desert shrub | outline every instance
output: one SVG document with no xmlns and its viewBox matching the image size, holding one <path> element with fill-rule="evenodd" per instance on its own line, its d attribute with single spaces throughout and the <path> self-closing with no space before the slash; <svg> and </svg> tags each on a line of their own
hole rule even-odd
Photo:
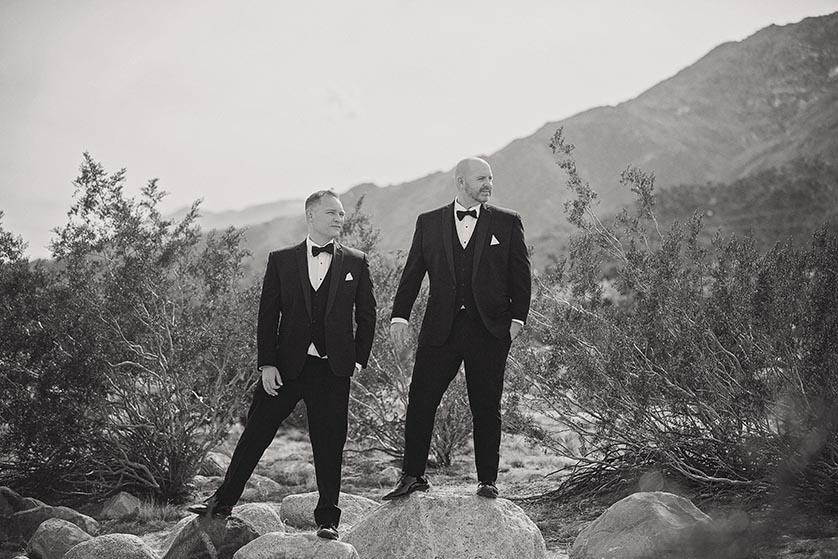
<svg viewBox="0 0 838 559">
<path fill-rule="evenodd" d="M 98 436 L 100 426 L 98 411 L 105 399 L 106 389 L 101 362 L 95 358 L 98 348 L 97 326 L 81 308 L 58 274 L 39 264 L 32 264 L 23 256 L 24 244 L 0 227 L 0 368 L 0 470 L 0 485 L 12 485 L 26 495 L 49 499 L 54 497 L 62 475 L 84 460 L 101 442 Z"/>
<path fill-rule="evenodd" d="M 242 263 L 247 253 L 240 248 L 241 232 L 234 229 L 202 236 L 196 222 L 198 203 L 179 221 L 163 219 L 157 206 L 165 194 L 150 180 L 137 200 L 123 194 L 125 170 L 108 175 L 102 166 L 85 153 L 67 226 L 60 229 L 51 247 L 58 267 L 47 292 L 55 295 L 35 311 L 50 319 L 44 328 L 55 351 L 67 361 L 65 340 L 72 341 L 77 361 L 55 363 L 53 370 L 26 370 L 30 350 L 39 344 L 38 329 L 22 329 L 16 338 L 23 346 L 9 361 L 15 382 L 28 373 L 28 380 L 13 393 L 12 404 L 18 411 L 30 405 L 32 414 L 12 416 L 12 433 L 22 434 L 27 427 L 16 425 L 29 418 L 33 430 L 44 430 L 54 418 L 48 417 L 53 398 L 79 403 L 74 419 L 79 432 L 51 448 L 54 453 L 72 446 L 74 459 L 47 484 L 75 495 L 97 495 L 123 489 L 165 501 L 179 501 L 187 496 L 190 482 L 206 453 L 225 436 L 230 424 L 243 405 L 255 376 L 255 321 L 258 287 L 243 280 Z M 26 438 L 17 438 L 10 462 L 31 463 L 23 449 Z M 19 302 L 38 295 L 36 284 L 20 290 Z M 73 392 L 89 385 L 93 394 L 87 402 Z M 47 454 L 52 443 L 47 441 L 37 447 Z"/>
<path fill-rule="evenodd" d="M 786 242 L 761 253 L 752 239 L 716 236 L 709 247 L 698 242 L 703 229 L 699 214 L 662 230 L 655 216 L 654 177 L 630 166 L 620 180 L 637 195 L 637 206 L 604 223 L 595 212 L 596 194 L 576 171 L 571 149 L 559 129 L 551 144 L 559 165 L 568 173 L 568 184 L 577 196 L 565 206 L 569 219 L 579 229 L 567 259 L 537 281 L 529 334 L 532 344 L 518 347 L 514 356 L 519 412 L 517 425 L 541 443 L 577 461 L 558 493 L 626 488 L 651 468 L 707 491 L 767 491 L 792 482 L 802 487 L 817 477 L 819 487 L 831 485 L 835 473 L 834 408 L 838 297 L 835 266 L 838 236 L 824 227 L 809 248 L 799 249 Z M 536 423 L 532 417 L 547 417 L 552 421 Z"/>
<path fill-rule="evenodd" d="M 372 227 L 369 216 L 361 211 L 363 201 L 362 197 L 344 224 L 343 243 L 363 250 L 368 254 L 377 307 L 376 331 L 369 366 L 353 377 L 350 407 L 350 438 L 366 450 L 377 450 L 395 458 L 402 458 L 404 450 L 404 424 L 419 323 L 424 314 L 427 298 L 427 289 L 423 288 L 412 310 L 409 349 L 401 354 L 392 345 L 389 338 L 390 316 L 393 300 L 401 275 L 404 259 L 404 254 L 384 254 L 377 249 L 379 231 Z M 472 425 L 463 375 L 458 375 L 444 396 L 437 413 L 431 447 L 431 460 L 438 465 L 445 466 L 450 465 L 454 457 L 465 450 L 470 440 Z"/>
</svg>

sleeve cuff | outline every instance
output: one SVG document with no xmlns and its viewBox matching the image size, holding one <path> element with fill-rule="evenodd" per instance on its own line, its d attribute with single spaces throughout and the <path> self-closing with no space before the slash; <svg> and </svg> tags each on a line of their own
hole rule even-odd
<svg viewBox="0 0 838 559">
<path fill-rule="evenodd" d="M 400 317 L 392 317 L 391 320 L 391 324 L 399 323 L 404 324 L 408 324 L 408 320 Z"/>
<path fill-rule="evenodd" d="M 517 323 L 523 326 L 525 325 L 524 321 L 519 319 L 514 319 L 513 317 L 512 321 Z"/>
</svg>

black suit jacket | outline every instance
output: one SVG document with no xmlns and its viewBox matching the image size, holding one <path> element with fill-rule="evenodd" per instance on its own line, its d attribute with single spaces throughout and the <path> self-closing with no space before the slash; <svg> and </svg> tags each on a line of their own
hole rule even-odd
<svg viewBox="0 0 838 559">
<path fill-rule="evenodd" d="M 258 366 L 272 365 L 278 368 L 283 379 L 295 379 L 301 373 L 312 338 L 311 292 L 305 240 L 301 244 L 270 253 L 262 288 L 258 318 L 257 336 Z M 336 241 L 330 269 L 332 273 L 325 318 L 325 332 L 326 352 L 331 369 L 337 376 L 352 376 L 356 362 L 366 367 L 373 341 L 376 317 L 375 302 L 367 258 L 363 252 L 341 245 Z"/>
<path fill-rule="evenodd" d="M 529 311 L 531 291 L 531 266 L 520 215 L 513 211 L 483 203 L 470 243 L 475 243 L 472 283 L 472 290 L 479 314 L 487 329 L 500 340 L 508 337 L 512 318 L 525 321 Z M 453 246 L 459 242 L 453 229 L 454 212 L 453 203 L 420 215 L 417 220 L 413 239 L 394 301 L 392 316 L 408 319 L 425 274 L 430 278 L 430 292 L 425 315 L 420 332 L 419 344 L 440 345 L 446 340 L 457 312 Z"/>
</svg>

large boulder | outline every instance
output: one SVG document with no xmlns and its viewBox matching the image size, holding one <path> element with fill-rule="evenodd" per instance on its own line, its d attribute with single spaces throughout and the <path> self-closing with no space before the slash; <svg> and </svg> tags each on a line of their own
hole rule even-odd
<svg viewBox="0 0 838 559">
<path fill-rule="evenodd" d="M 231 458 L 224 454 L 216 452 L 209 452 L 203 460 L 200 470 L 200 474 L 206 476 L 225 476 L 227 469 L 231 463 Z"/>
<path fill-rule="evenodd" d="M 99 533 L 99 525 L 97 521 L 68 507 L 43 505 L 17 512 L 10 516 L 12 529 L 17 537 L 25 541 L 29 541 L 41 523 L 50 518 L 58 518 L 71 522 L 93 537 Z"/>
<path fill-rule="evenodd" d="M 268 503 L 246 503 L 233 508 L 232 515 L 243 520 L 257 532 L 260 536 L 270 533 L 286 531 L 285 526 L 278 512 L 275 507 Z"/>
<path fill-rule="evenodd" d="M 317 492 L 306 493 L 286 496 L 281 503 L 280 516 L 286 524 L 303 529 L 309 529 L 317 527 L 314 521 L 314 513 L 319 497 Z M 355 525 L 373 510 L 381 506 L 376 501 L 360 496 L 340 492 L 338 505 L 341 509 L 341 526 L 347 528 Z"/>
<path fill-rule="evenodd" d="M 159 559 L 158 555 L 144 544 L 140 538 L 134 535 L 124 534 L 110 534 L 96 537 L 73 547 L 64 555 L 64 559 Z"/>
<path fill-rule="evenodd" d="M 61 559 L 67 551 L 80 543 L 93 538 L 73 523 L 57 518 L 49 518 L 40 524 L 28 544 L 26 552 L 31 559 Z"/>
<path fill-rule="evenodd" d="M 252 474 L 246 485 L 245 489 L 241 497 L 242 501 L 255 502 L 268 501 L 272 499 L 279 500 L 280 495 L 284 492 L 283 486 L 272 479 L 258 474 Z"/>
<path fill-rule="evenodd" d="M 224 524 L 226 519 L 218 518 L 211 520 L 190 515 L 179 521 L 161 543 L 159 536 L 144 537 L 144 539 L 151 547 L 160 551 L 161 555 L 165 555 L 174 547 L 187 549 L 196 547 L 203 549 L 197 540 L 202 540 L 200 527 L 209 524 Z M 248 527 L 257 537 L 272 532 L 285 532 L 285 526 L 281 519 L 277 510 L 271 503 L 246 503 L 233 508 L 231 518 Z M 212 533 L 217 533 L 218 529 L 211 529 Z M 194 545 L 190 544 L 190 540 L 195 540 Z M 178 545 L 174 546 L 177 540 Z"/>
<path fill-rule="evenodd" d="M 103 506 L 101 516 L 107 519 L 128 519 L 136 517 L 139 513 L 142 504 L 140 500 L 132 494 L 125 492 L 120 492 L 114 495 L 105 502 Z"/>
<path fill-rule="evenodd" d="M 451 490 L 435 489 L 427 493 L 414 493 L 405 498 L 389 502 L 371 513 L 345 535 L 343 541 L 354 546 L 361 557 L 397 559 L 435 559 L 441 557 L 455 557 L 459 559 L 542 559 L 547 556 L 544 540 L 537 526 L 531 521 L 520 507 L 505 499 L 485 499 L 472 494 L 458 494 Z"/>
<path fill-rule="evenodd" d="M 272 533 L 261 537 L 249 543 L 236 552 L 232 559 L 283 559 L 287 558 L 302 559 L 360 559 L 358 553 L 353 546 L 343 542 L 320 538 L 313 534 L 292 534 Z"/>
<path fill-rule="evenodd" d="M 667 492 L 639 492 L 631 495 L 617 502 L 591 523 L 578 535 L 570 551 L 570 559 L 716 559 L 721 546 L 721 532 L 710 517 L 703 513 L 685 498 Z"/>
<path fill-rule="evenodd" d="M 230 559 L 237 550 L 262 535 L 244 519 L 233 516 L 226 518 L 209 518 L 190 516 L 179 522 L 164 545 L 163 553 L 163 559 Z"/>
</svg>

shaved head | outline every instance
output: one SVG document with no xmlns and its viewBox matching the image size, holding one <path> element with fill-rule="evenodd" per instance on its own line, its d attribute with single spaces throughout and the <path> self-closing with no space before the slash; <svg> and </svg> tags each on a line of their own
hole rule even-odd
<svg viewBox="0 0 838 559">
<path fill-rule="evenodd" d="M 459 181 L 458 179 L 465 177 L 470 173 L 475 166 L 482 166 L 489 167 L 489 164 L 483 159 L 476 157 L 469 157 L 463 159 L 457 163 L 455 170 L 455 180 Z"/>
<path fill-rule="evenodd" d="M 493 178 L 490 165 L 483 159 L 476 157 L 469 157 L 460 161 L 455 168 L 455 180 L 458 193 L 456 198 L 460 204 L 467 208 L 487 202 L 492 194 Z"/>
</svg>

